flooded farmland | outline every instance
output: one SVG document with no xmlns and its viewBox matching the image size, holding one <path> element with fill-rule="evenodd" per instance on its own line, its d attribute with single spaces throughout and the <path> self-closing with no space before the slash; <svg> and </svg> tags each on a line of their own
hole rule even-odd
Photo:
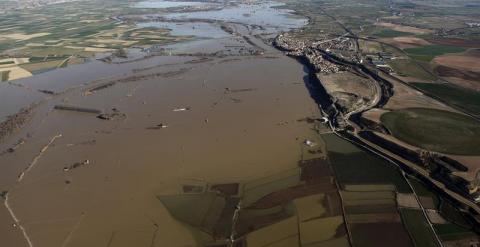
<svg viewBox="0 0 480 247">
<path fill-rule="evenodd" d="M 26 123 L 13 129 L 0 143 L 0 189 L 4 205 L 0 211 L 0 229 L 3 244 L 7 246 L 110 246 L 306 246 L 317 245 L 340 246 L 380 246 L 389 239 L 396 238 L 395 246 L 420 246 L 423 242 L 414 242 L 402 222 L 402 207 L 418 209 L 411 188 L 401 173 L 394 167 L 333 134 L 327 125 L 321 122 L 321 111 L 310 93 L 308 68 L 270 46 L 266 40 L 279 32 L 301 27 L 307 21 L 286 11 L 273 8 L 279 4 L 269 2 L 250 5 L 236 4 L 217 10 L 174 13 L 152 17 L 138 23 L 140 27 L 167 29 L 175 36 L 194 36 L 193 40 L 131 51 L 125 59 L 108 55 L 87 63 L 53 71 L 1 85 L 0 92 L 10 103 L 0 107 L 0 117 L 6 119 L 25 107 L 30 109 Z M 137 4 L 137 8 L 166 8 L 202 5 L 201 3 L 148 1 Z"/>
<path fill-rule="evenodd" d="M 210 23 L 203 23 L 201 22 L 197 23 L 187 22 L 183 23 L 167 22 L 145 22 L 138 25 L 140 27 L 148 27 L 161 28 L 171 30 L 169 34 L 176 36 L 193 36 L 197 38 L 224 38 L 229 36 L 229 34 L 222 30 L 220 26 L 216 26 Z"/>
<path fill-rule="evenodd" d="M 314 140 L 316 136 L 309 122 L 298 120 L 317 117 L 319 109 L 309 98 L 303 82 L 304 72 L 302 65 L 266 45 L 258 38 L 248 44 L 243 36 L 250 36 L 248 27 L 238 24 L 231 25 L 243 34 L 235 37 L 223 31 L 222 35 L 208 35 L 207 39 L 165 47 L 172 52 L 151 52 L 148 57 L 119 59 L 107 63 L 99 60 L 45 73 L 26 79 L 12 82 L 10 87 L 20 92 L 32 92 L 40 98 L 31 102 L 18 102 L 15 107 L 2 110 L 5 117 L 34 102 L 40 102 L 33 107 L 28 123 L 2 141 L 1 150 L 15 149 L 0 156 L 2 167 L 1 190 L 6 191 L 1 230 L 6 233 L 4 240 L 8 245 L 23 246 L 166 246 L 202 246 L 227 242 L 230 237 L 239 239 L 255 229 L 293 216 L 291 211 L 278 208 L 277 213 L 259 210 L 237 212 L 236 208 L 245 191 L 249 191 L 244 205 L 254 203 L 270 192 L 301 184 L 298 162 L 301 158 L 304 139 Z M 174 35 L 196 35 L 184 30 L 195 29 L 198 34 L 209 33 L 210 24 L 191 23 L 158 27 L 171 29 Z M 91 112 L 70 111 L 64 109 L 94 109 L 101 112 L 102 118 Z M 234 213 L 241 218 L 241 229 L 237 230 L 233 220 Z M 248 53 L 260 47 L 265 55 L 258 56 Z M 264 218 L 264 224 L 251 226 L 257 220 L 260 215 Z"/>
<path fill-rule="evenodd" d="M 133 82 L 120 83 L 87 96 L 81 91 L 74 91 L 51 100 L 38 107 L 30 123 L 40 123 L 27 126 L 18 134 L 28 141 L 14 152 L 1 157 L 6 172 L 2 174 L 2 187 L 9 191 L 8 201 L 27 232 L 34 233 L 32 239 L 39 246 L 55 246 L 70 238 L 69 246 L 82 246 L 108 242 L 113 231 L 119 232 L 113 239 L 115 246 L 129 246 L 141 239 L 152 239 L 157 224 L 158 230 L 156 241 L 164 243 L 196 245 L 197 241 L 188 228 L 176 221 L 159 199 L 169 195 L 183 194 L 184 187 L 199 184 L 205 189 L 211 184 L 238 183 L 297 167 L 302 140 L 315 137 L 308 124 L 296 120 L 314 115 L 318 110 L 307 96 L 301 80 L 303 74 L 302 67 L 289 58 L 272 59 L 248 59 L 228 62 L 218 61 L 193 66 L 186 64 L 162 70 L 180 72 L 174 75 Z M 126 119 L 106 121 L 96 118 L 95 114 L 53 110 L 55 104 L 66 104 L 110 111 L 114 107 L 126 115 Z M 263 75 L 265 69 L 272 70 L 273 77 Z M 177 235 L 162 234 L 174 228 Z M 21 181 L 16 181 L 21 172 L 25 172 Z M 250 75 L 239 75 L 246 70 L 250 71 Z M 78 163 L 75 169 L 64 169 Z M 63 229 L 74 229 L 72 235 Z M 57 135 L 61 136 L 46 146 Z M 35 201 L 36 208 L 29 207 Z M 304 110 L 298 111 L 300 104 Z M 186 108 L 190 110 L 173 111 Z"/>
</svg>

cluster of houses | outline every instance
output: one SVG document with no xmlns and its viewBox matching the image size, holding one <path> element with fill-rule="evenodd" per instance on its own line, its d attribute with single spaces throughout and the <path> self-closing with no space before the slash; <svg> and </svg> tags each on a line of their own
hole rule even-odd
<svg viewBox="0 0 480 247">
<path fill-rule="evenodd" d="M 345 37 L 341 37 L 324 41 L 308 42 L 298 39 L 289 37 L 289 34 L 282 34 L 275 39 L 274 44 L 278 47 L 287 51 L 287 55 L 295 56 L 299 57 L 302 56 L 308 59 L 312 65 L 314 65 L 317 71 L 327 74 L 331 73 L 335 73 L 341 70 L 341 67 L 325 59 L 323 54 L 327 53 L 331 53 L 346 59 L 352 62 L 361 63 L 367 63 L 374 66 L 383 71 L 389 73 L 393 72 L 392 68 L 388 65 L 388 61 L 394 58 L 392 53 L 386 52 L 382 52 L 365 54 L 361 59 L 355 51 L 355 44 L 352 39 Z"/>
<path fill-rule="evenodd" d="M 339 72 L 341 68 L 337 65 L 323 58 L 323 54 L 317 49 L 318 44 L 315 45 L 295 38 L 291 38 L 284 34 L 277 36 L 274 42 L 275 45 L 287 51 L 287 55 L 300 57 L 302 56 L 309 60 L 310 64 L 314 66 L 317 71 L 327 74 Z"/>
</svg>

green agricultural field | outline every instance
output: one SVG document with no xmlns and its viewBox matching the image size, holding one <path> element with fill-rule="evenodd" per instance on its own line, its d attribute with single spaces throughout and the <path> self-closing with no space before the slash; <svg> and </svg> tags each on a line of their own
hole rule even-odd
<svg viewBox="0 0 480 247">
<path fill-rule="evenodd" d="M 435 247 L 439 246 L 439 245 L 436 239 L 433 231 L 430 227 L 422 211 L 413 209 L 400 209 L 401 216 L 405 226 L 416 246 L 429 247 Z"/>
<path fill-rule="evenodd" d="M 415 86 L 427 92 L 440 98 L 450 104 L 466 110 L 471 113 L 476 115 L 480 115 L 480 93 L 476 91 L 470 90 L 457 86 L 449 84 L 418 83 L 414 83 Z"/>
<path fill-rule="evenodd" d="M 480 126 L 479 122 L 467 116 L 456 113 L 439 110 L 422 108 L 410 108 L 386 113 L 381 116 L 381 120 L 390 132 L 397 138 L 409 144 L 432 151 L 449 154 L 466 155 L 476 155 L 480 154 Z"/>
<path fill-rule="evenodd" d="M 377 37 L 384 38 L 390 38 L 404 36 L 414 35 L 413 33 L 403 32 L 390 29 L 383 29 L 383 30 L 373 33 L 372 35 Z"/>
<path fill-rule="evenodd" d="M 322 137 L 327 143 L 328 155 L 333 169 L 340 184 L 394 184 L 397 191 L 404 193 L 411 193 L 410 188 L 401 174 L 394 166 L 383 160 L 370 154 L 361 151 L 350 143 L 339 138 L 332 134 L 322 135 Z M 332 148 L 336 148 L 338 146 L 348 150 L 355 150 L 358 152 L 346 153 L 341 153 L 332 151 Z M 333 142 L 334 147 L 330 146 Z"/>
<path fill-rule="evenodd" d="M 437 233 L 443 241 L 455 240 L 462 239 L 468 237 L 475 237 L 476 235 L 475 233 L 468 229 L 459 226 L 454 224 L 438 224 L 434 226 Z"/>
<path fill-rule="evenodd" d="M 392 167 L 384 161 L 367 153 L 344 154 L 336 153 L 329 153 L 330 160 L 338 181 L 342 184 L 389 184 L 393 183 L 399 192 L 410 193 L 410 188 L 396 168 Z"/>
<path fill-rule="evenodd" d="M 465 49 L 461 47 L 452 46 L 440 45 L 429 45 L 425 46 L 418 47 L 412 48 L 408 48 L 404 50 L 413 58 L 422 61 L 430 62 L 434 57 L 445 54 L 450 53 L 459 53 L 465 51 Z"/>
<path fill-rule="evenodd" d="M 413 187 L 417 195 L 423 197 L 430 197 L 434 199 L 435 209 L 437 209 L 444 219 L 450 223 L 444 224 L 438 224 L 434 225 L 435 231 L 443 241 L 456 240 L 468 237 L 475 236 L 475 233 L 470 230 L 472 227 L 471 223 L 467 220 L 463 214 L 449 202 L 440 196 L 436 194 L 423 184 L 415 178 L 410 178 L 409 180 Z"/>
<path fill-rule="evenodd" d="M 429 73 L 417 65 L 413 60 L 409 59 L 398 59 L 394 60 L 390 60 L 388 63 L 396 73 L 402 76 L 408 76 L 424 80 L 431 81 L 436 79 L 434 75 L 430 73 Z"/>
<path fill-rule="evenodd" d="M 350 226 L 353 245 L 357 247 L 386 247 L 384 246 L 393 247 L 414 247 L 413 243 L 403 225 L 399 222 L 385 222 L 383 223 L 363 223 L 351 224 Z"/>
</svg>

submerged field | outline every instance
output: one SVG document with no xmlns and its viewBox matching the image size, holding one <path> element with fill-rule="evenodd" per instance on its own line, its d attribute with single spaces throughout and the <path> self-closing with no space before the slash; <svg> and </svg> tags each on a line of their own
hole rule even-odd
<svg viewBox="0 0 480 247">
<path fill-rule="evenodd" d="M 480 154 L 480 139 L 477 138 L 480 134 L 480 125 L 473 119 L 467 116 L 456 113 L 439 110 L 422 108 L 411 108 L 402 110 L 386 113 L 381 116 L 381 121 L 395 137 L 412 145 L 420 147 L 432 151 L 450 154 L 467 155 L 473 155 Z"/>
</svg>

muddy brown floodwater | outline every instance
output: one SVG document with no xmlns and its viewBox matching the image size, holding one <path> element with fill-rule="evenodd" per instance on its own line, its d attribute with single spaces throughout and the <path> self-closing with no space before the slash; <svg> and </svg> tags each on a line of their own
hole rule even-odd
<svg viewBox="0 0 480 247">
<path fill-rule="evenodd" d="M 90 83 L 83 83 L 41 102 L 33 111 L 31 118 L 25 126 L 0 144 L 0 150 L 7 150 L 21 139 L 26 141 L 12 152 L 6 152 L 0 156 L 0 191 L 7 191 L 5 205 L 0 210 L 1 246 L 28 246 L 28 242 L 35 247 L 73 246 L 198 246 L 200 237 L 188 225 L 174 219 L 157 197 L 185 192 L 185 184 L 200 183 L 216 184 L 245 182 L 296 167 L 301 157 L 302 141 L 316 137 L 310 122 L 297 120 L 319 115 L 318 107 L 310 97 L 303 81 L 305 74 L 303 66 L 270 47 L 263 56 L 216 57 L 195 62 L 185 62 L 199 57 L 188 57 L 165 59 L 166 66 L 152 66 L 148 69 Z M 55 105 L 65 105 L 100 110 L 112 117 L 107 120 L 98 118 L 94 113 L 54 109 Z M 53 81 L 48 84 L 56 90 L 59 84 Z"/>
<path fill-rule="evenodd" d="M 172 16 L 188 27 L 182 30 L 179 24 L 171 24 L 172 34 L 188 32 L 195 25 L 195 32 L 206 36 L 193 41 L 152 48 L 145 51 L 129 50 L 129 57 L 97 60 L 0 85 L 0 96 L 7 101 L 0 106 L 0 121 L 11 119 L 0 138 L 0 195 L 3 205 L 0 209 L 0 246 L 56 247 L 209 246 L 225 246 L 227 239 L 239 239 L 259 226 L 277 222 L 292 216 L 285 209 L 257 211 L 255 207 L 248 208 L 269 193 L 301 184 L 299 162 L 305 155 L 306 143 L 312 147 L 307 156 L 315 158 L 314 166 L 324 164 L 324 150 L 315 128 L 320 111 L 304 85 L 305 69 L 301 64 L 269 46 L 257 34 L 272 38 L 276 32 L 305 25 L 306 19 L 289 19 L 285 10 L 271 9 L 273 5 L 261 3 L 257 5 L 232 5 L 211 15 L 200 12 Z M 298 196 L 318 190 L 319 184 L 313 183 L 316 187 L 285 191 Z M 285 201 L 281 192 L 272 202 L 268 197 L 262 201 L 266 206 Z M 332 190 L 331 181 L 323 187 Z"/>
</svg>

